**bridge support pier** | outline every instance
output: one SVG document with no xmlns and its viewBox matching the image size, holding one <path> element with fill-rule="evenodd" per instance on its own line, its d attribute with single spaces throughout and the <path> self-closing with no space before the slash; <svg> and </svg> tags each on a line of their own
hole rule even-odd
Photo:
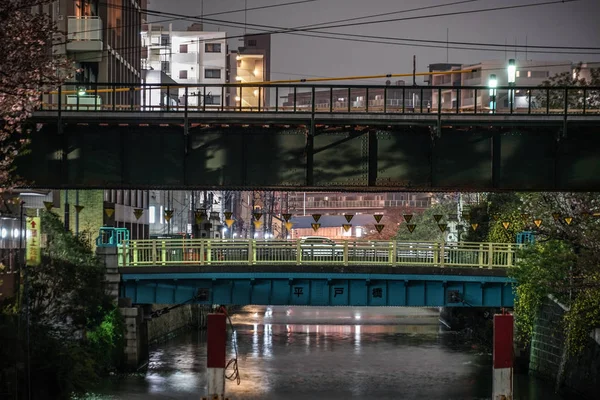
<svg viewBox="0 0 600 400">
<path fill-rule="evenodd" d="M 148 337 L 147 324 L 144 318 L 144 312 L 143 307 L 121 307 L 120 311 L 125 321 L 126 330 L 125 335 L 126 340 L 125 355 L 126 369 L 133 371 L 137 370 L 144 362 L 148 360 Z"/>
<path fill-rule="evenodd" d="M 119 299 L 119 294 L 120 274 L 118 268 L 118 247 L 96 247 L 96 254 L 105 267 L 105 281 L 110 295 L 115 302 Z"/>
<path fill-rule="evenodd" d="M 511 314 L 504 314 L 494 315 L 493 373 L 493 393 L 492 400 L 513 400 L 513 317 Z"/>
</svg>

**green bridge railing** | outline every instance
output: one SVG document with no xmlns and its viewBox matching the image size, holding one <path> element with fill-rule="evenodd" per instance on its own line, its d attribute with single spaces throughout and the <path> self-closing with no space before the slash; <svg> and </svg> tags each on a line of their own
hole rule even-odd
<svg viewBox="0 0 600 400">
<path fill-rule="evenodd" d="M 487 268 L 505 268 L 513 266 L 516 260 L 516 251 L 522 244 L 465 242 L 456 243 L 434 242 L 368 241 L 336 241 L 325 239 L 304 239 L 283 241 L 271 240 L 188 239 L 155 239 L 151 240 L 124 240 L 117 245 L 119 253 L 119 267 L 191 265 L 192 266 L 215 265 L 363 265 L 412 266 Z"/>
</svg>

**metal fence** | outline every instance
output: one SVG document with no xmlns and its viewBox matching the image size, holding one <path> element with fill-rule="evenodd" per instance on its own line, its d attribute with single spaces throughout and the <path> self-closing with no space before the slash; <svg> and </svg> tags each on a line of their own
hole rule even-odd
<svg viewBox="0 0 600 400">
<path fill-rule="evenodd" d="M 204 112 L 232 112 L 307 113 L 425 114 L 436 113 L 440 114 L 535 115 L 600 115 L 600 87 L 549 87 L 509 86 L 492 89 L 482 86 L 395 86 L 252 84 L 178 84 L 174 85 L 154 84 L 100 83 L 67 83 L 56 90 L 42 94 L 40 110 L 68 111 L 171 112 L 191 113 Z"/>
<path fill-rule="evenodd" d="M 123 267 L 185 265 L 320 265 L 364 265 L 461 267 L 482 268 L 506 268 L 514 265 L 516 250 L 519 245 L 502 243 L 485 243 L 465 242 L 455 243 L 433 242 L 365 241 L 329 241 L 314 244 L 304 240 L 286 241 L 264 240 L 164 239 L 124 241 L 119 247 L 119 265 Z"/>
</svg>

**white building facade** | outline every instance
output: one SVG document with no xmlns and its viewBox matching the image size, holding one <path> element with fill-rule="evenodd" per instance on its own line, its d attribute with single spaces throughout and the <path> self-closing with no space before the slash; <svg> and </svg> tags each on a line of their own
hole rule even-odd
<svg viewBox="0 0 600 400">
<path fill-rule="evenodd" d="M 226 82 L 227 70 L 227 45 L 225 32 L 207 32 L 194 30 L 182 31 L 173 31 L 170 24 L 167 30 L 163 26 L 147 24 L 147 30 L 142 31 L 142 68 L 162 71 L 177 83 L 182 84 L 199 85 L 189 87 L 186 94 L 186 88 L 179 88 L 179 105 L 183 106 L 187 98 L 188 107 L 215 107 L 223 105 L 225 93 L 221 87 L 212 85 L 220 85 Z"/>
<path fill-rule="evenodd" d="M 453 66 L 451 70 L 460 71 L 470 70 L 470 72 L 459 72 L 442 75 L 433 75 L 432 80 L 432 86 L 479 86 L 482 90 L 468 89 L 458 90 L 454 88 L 442 90 L 441 97 L 442 110 L 447 111 L 455 110 L 457 107 L 464 111 L 477 107 L 478 112 L 490 108 L 490 91 L 488 87 L 491 75 L 495 75 L 498 87 L 508 86 L 508 75 L 507 71 L 508 61 L 502 60 L 493 60 L 470 65 Z M 537 87 L 550 77 L 556 74 L 571 71 L 573 67 L 572 61 L 550 61 L 516 60 L 516 73 L 515 86 L 526 86 Z M 497 89 L 495 109 L 500 110 L 509 108 L 508 97 L 508 90 Z M 514 108 L 516 109 L 528 107 L 527 95 L 516 90 Z M 438 94 L 435 90 L 432 94 L 432 108 L 437 111 L 438 103 Z"/>
</svg>

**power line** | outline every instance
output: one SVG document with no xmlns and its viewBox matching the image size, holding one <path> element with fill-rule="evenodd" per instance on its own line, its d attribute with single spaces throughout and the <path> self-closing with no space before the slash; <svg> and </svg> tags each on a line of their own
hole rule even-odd
<svg viewBox="0 0 600 400">
<path fill-rule="evenodd" d="M 221 22 L 220 25 L 237 28 L 248 25 L 259 27 L 261 29 L 253 28 L 249 28 L 267 34 L 285 33 L 290 34 L 300 31 L 311 31 L 321 36 L 304 34 L 300 36 L 334 39 L 340 40 L 338 38 L 323 36 L 321 35 L 348 36 L 366 39 L 373 39 L 389 41 L 400 41 L 420 43 L 441 44 L 445 45 L 450 44 L 461 46 L 483 46 L 496 47 L 505 49 L 506 44 L 491 43 L 463 42 L 454 41 L 449 42 L 433 40 L 391 37 L 333 32 L 326 32 L 318 30 L 320 29 L 329 29 L 337 26 L 335 26 L 306 29 L 301 27 L 293 28 L 286 28 L 274 26 L 253 24 L 243 24 L 233 21 L 226 21 L 216 20 Z M 574 50 L 600 50 L 600 48 L 590 47 L 562 46 L 534 45 L 517 45 L 516 48 L 525 48 L 533 53 L 535 48 L 546 49 L 550 49 L 571 50 L 563 54 L 586 54 L 579 52 L 574 52 Z M 179 19 L 193 21 L 199 20 L 203 22 L 208 18 L 190 17 L 182 14 L 168 13 L 152 10 L 146 10 L 147 13 L 159 15 L 175 15 L 174 19 Z M 460 13 L 467 13 L 478 12 L 482 10 L 471 10 L 447 14 L 440 14 L 428 16 L 423 16 L 409 17 L 395 20 L 403 20 L 421 18 L 428 18 L 446 15 L 454 15 Z M 494 9 L 484 9 L 484 11 L 512 8 L 526 7 L 557 3 L 562 1 L 552 1 L 550 2 L 496 8 Z M 494 49 L 478 48 L 472 49 L 457 47 L 452 47 L 453 49 L 495 51 Z M 479 0 L 468 0 L 445 4 L 440 6 L 460 4 L 459 3 L 478 1 Z M 368 23 L 379 23 L 379 21 L 351 24 L 344 24 L 344 26 L 353 26 Z M 236 35 L 232 36 L 227 36 L 223 39 L 229 39 L 243 37 L 243 35 Z M 207 41 L 205 40 L 191 40 L 186 43 L 193 43 Z M 131 8 L 127 6 L 116 6 L 104 3 L 108 6 L 123 8 Z M 418 9 L 412 9 L 394 12 L 410 12 Z M 265 28 L 272 29 L 277 29 L 274 31 L 264 31 Z M 368 18 L 371 16 L 364 16 L 356 18 Z M 422 9 L 431 8 L 431 6 L 419 8 Z M 569 0 L 566 2 L 578 1 L 580 0 Z M 387 42 L 382 44 L 391 44 Z"/>
<path fill-rule="evenodd" d="M 335 32 L 327 32 L 317 31 L 316 34 L 302 33 L 295 32 L 293 28 L 289 29 L 253 24 L 248 24 L 265 28 L 276 28 L 280 31 L 267 31 L 262 33 L 269 33 L 273 34 L 277 33 L 296 34 L 301 36 L 370 43 L 394 45 L 427 47 L 436 48 L 447 48 L 445 46 L 435 44 L 441 41 L 419 39 L 403 38 L 392 38 L 376 36 L 346 34 Z M 577 49 L 586 50 L 600 50 L 600 48 L 590 48 L 541 46 L 529 45 L 526 51 L 531 53 L 550 54 L 559 54 L 596 55 L 599 53 L 592 53 L 577 51 L 572 51 Z M 464 50 L 488 51 L 493 52 L 504 51 L 504 45 L 467 42 L 452 42 L 450 43 L 467 46 L 484 46 L 489 45 L 503 49 L 494 49 L 478 47 L 472 47 L 448 46 L 448 48 Z M 183 43 L 198 43 L 207 41 L 222 40 L 244 37 L 244 35 L 234 35 L 221 38 L 202 39 L 187 41 Z M 180 14 L 170 13 L 148 10 L 159 15 L 175 15 L 181 19 L 193 21 L 201 19 L 196 17 L 190 17 Z M 547 49 L 558 48 L 572 50 L 563 52 L 552 51 L 532 50 L 537 47 Z M 552 2 L 529 4 L 531 5 L 510 6 L 516 8 L 528 6 L 532 6 L 557 3 L 557 0 Z M 239 28 L 240 23 L 228 21 L 221 25 Z M 399 43 L 396 41 L 408 41 L 419 43 L 418 45 L 407 43 Z M 124 50 L 128 47 L 114 48 L 114 50 Z M 408 17 L 411 18 L 425 18 L 428 16 L 421 16 L 419 17 Z M 351 36 L 358 39 L 350 39 L 344 36 Z M 343 37 L 332 37 L 326 35 L 334 35 Z M 249 28 L 260 31 L 263 29 Z M 128 48 L 136 49 L 135 45 Z M 505 9 L 508 7 L 502 7 L 499 9 Z M 317 29 L 305 29 L 308 31 Z M 422 44 L 424 43 L 434 43 L 432 44 Z M 522 48 L 525 46 L 516 46 Z M 571 1 L 579 1 L 577 0 L 568 0 Z"/>
</svg>

